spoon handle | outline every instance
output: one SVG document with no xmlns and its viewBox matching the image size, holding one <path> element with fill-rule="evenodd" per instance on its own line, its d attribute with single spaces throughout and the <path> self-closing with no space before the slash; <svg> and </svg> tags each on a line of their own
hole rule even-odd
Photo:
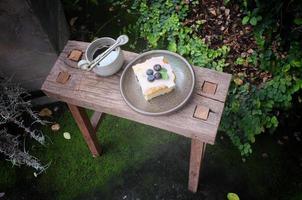
<svg viewBox="0 0 302 200">
<path fill-rule="evenodd" d="M 103 60 L 106 56 L 110 54 L 112 50 L 113 50 L 120 45 L 117 44 L 119 43 L 116 43 L 110 47 L 104 52 L 98 56 L 97 57 L 97 58 L 93 60 L 89 68 L 88 67 L 88 71 L 92 70 L 97 64 Z"/>
<path fill-rule="evenodd" d="M 122 35 L 118 37 L 115 43 L 111 46 L 104 52 L 98 56 L 92 61 L 88 67 L 88 71 L 92 70 L 96 65 L 100 62 L 116 48 L 119 46 L 123 45 L 127 43 L 129 39 L 128 36 L 124 35 Z"/>
</svg>

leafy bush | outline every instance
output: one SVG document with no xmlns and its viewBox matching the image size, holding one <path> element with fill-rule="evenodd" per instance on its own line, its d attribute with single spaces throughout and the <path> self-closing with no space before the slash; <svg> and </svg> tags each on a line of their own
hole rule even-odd
<svg viewBox="0 0 302 200">
<path fill-rule="evenodd" d="M 258 46 L 258 50 L 252 56 L 245 58 L 238 57 L 236 63 L 250 62 L 254 64 L 258 69 L 271 74 L 272 78 L 257 84 L 247 81 L 238 83 L 234 78 L 234 82 L 231 86 L 221 126 L 221 130 L 225 132 L 244 157 L 252 153 L 252 144 L 256 140 L 255 136 L 267 130 L 273 131 L 278 125 L 278 113 L 277 109 L 286 109 L 291 106 L 293 95 L 302 89 L 302 58 L 300 44 L 294 41 L 298 38 L 295 34 L 291 34 L 291 40 L 285 44 L 281 44 L 285 39 L 281 37 L 280 28 L 275 26 L 280 22 L 278 17 L 274 18 L 276 13 L 275 8 L 283 9 L 282 5 L 282 1 L 275 0 L 277 4 L 274 7 L 270 2 L 262 1 L 261 4 L 257 1 L 256 2 L 244 0 L 241 8 L 245 10 L 246 15 L 242 20 L 243 25 L 248 23 L 254 26 L 254 36 Z M 128 12 L 136 14 L 138 18 L 137 22 L 133 25 L 129 25 L 127 30 L 136 33 L 138 38 L 143 38 L 147 41 L 151 48 L 166 48 L 187 57 L 194 66 L 206 67 L 220 71 L 233 67 L 232 64 L 225 61 L 230 49 L 226 44 L 214 50 L 208 46 L 203 38 L 201 38 L 195 33 L 194 28 L 202 28 L 202 22 L 196 20 L 193 26 L 188 27 L 183 23 L 190 11 L 194 6 L 199 4 L 199 1 L 166 0 L 140 1 L 134 1 L 130 2 L 126 1 L 115 1 L 115 5 L 129 7 Z M 298 13 L 296 13 L 294 21 L 297 26 L 302 21 Z M 268 13 L 271 17 L 264 17 L 263 13 Z M 288 50 L 282 48 L 285 45 L 289 46 Z M 296 26 L 292 29 L 299 29 L 302 27 Z M 273 11 L 268 12 L 268 8 Z M 229 1 L 224 1 L 229 4 Z"/>
</svg>

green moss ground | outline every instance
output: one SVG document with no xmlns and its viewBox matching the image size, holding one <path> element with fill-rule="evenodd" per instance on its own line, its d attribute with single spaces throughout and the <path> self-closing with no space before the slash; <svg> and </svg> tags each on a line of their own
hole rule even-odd
<svg viewBox="0 0 302 200">
<path fill-rule="evenodd" d="M 91 155 L 75 123 L 68 112 L 60 121 L 63 126 L 60 133 L 51 137 L 54 143 L 46 157 L 45 160 L 53 160 L 52 166 L 48 171 L 46 176 L 41 177 L 42 188 L 52 189 L 58 192 L 60 199 L 71 199 L 81 193 L 90 191 L 93 188 L 97 188 L 103 186 L 114 175 L 121 174 L 123 171 L 141 164 L 144 160 L 148 159 L 156 154 L 154 147 L 161 143 L 166 143 L 175 138 L 172 134 L 166 134 L 166 132 L 137 124 L 124 119 L 108 116 L 104 120 L 98 135 L 99 140 L 103 147 L 104 154 L 101 157 L 94 159 Z M 72 139 L 68 141 L 62 137 L 62 131 L 69 131 L 72 135 Z M 49 185 L 50 177 L 55 184 Z"/>
<path fill-rule="evenodd" d="M 0 192 L 5 192 L 8 199 L 121 199 L 125 197 L 129 199 L 224 199 L 227 192 L 236 192 L 244 199 L 281 199 L 300 200 L 302 187 L 302 172 L 299 163 L 301 152 L 299 144 L 290 137 L 288 141 L 284 141 L 284 145 L 278 145 L 276 141 L 280 136 L 273 137 L 265 134 L 257 139 L 253 156 L 243 163 L 237 150 L 232 146 L 227 138 L 218 136 L 216 146 L 208 145 L 205 159 L 202 169 L 201 180 L 198 192 L 194 195 L 187 191 L 187 181 L 190 143 L 188 139 L 151 127 L 108 115 L 103 122 L 97 135 L 104 152 L 102 156 L 97 158 L 92 157 L 76 125 L 69 112 L 55 115 L 53 120 L 59 122 L 62 130 L 54 134 L 49 127 L 45 128 L 45 133 L 52 142 L 46 147 L 35 145 L 30 152 L 42 159 L 44 163 L 51 162 L 49 169 L 44 173 L 35 178 L 31 169 L 25 167 L 17 168 L 12 168 L 10 162 L 0 161 Z M 61 134 L 66 131 L 71 132 L 71 140 L 65 140 Z M 268 153 L 267 159 L 262 157 L 262 153 Z"/>
<path fill-rule="evenodd" d="M 46 148 L 37 146 L 33 152 L 46 163 L 50 161 L 51 165 L 45 174 L 40 175 L 35 181 L 38 186 L 37 190 L 41 193 L 52 193 L 58 199 L 72 199 L 78 195 L 89 191 L 94 188 L 98 188 L 104 186 L 113 175 L 119 175 L 124 171 L 132 167 L 136 167 L 146 160 L 156 155 L 156 150 L 155 146 L 175 140 L 176 136 L 161 130 L 152 128 L 132 122 L 128 120 L 107 115 L 97 135 L 99 140 L 103 147 L 103 156 L 96 158 L 92 157 L 81 134 L 69 112 L 65 112 L 62 117 L 57 119 L 61 126 L 61 130 L 55 134 L 48 127 L 45 132 L 52 142 Z M 0 167 L 1 179 L 0 185 L 2 189 L 14 184 L 16 178 L 14 169 L 8 168 L 6 163 Z M 62 136 L 65 131 L 71 132 L 71 140 L 67 140 Z M 24 169 L 18 169 L 26 173 L 26 177 L 33 177 L 31 170 Z"/>
</svg>

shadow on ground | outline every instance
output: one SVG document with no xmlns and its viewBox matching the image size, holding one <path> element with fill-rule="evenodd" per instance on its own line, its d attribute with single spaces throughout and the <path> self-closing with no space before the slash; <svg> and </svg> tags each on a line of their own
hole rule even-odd
<svg viewBox="0 0 302 200">
<path fill-rule="evenodd" d="M 252 158 L 246 162 L 242 162 L 241 158 L 225 139 L 219 141 L 216 146 L 208 146 L 206 156 L 202 168 L 200 182 L 198 192 L 195 194 L 190 193 L 187 189 L 190 141 L 181 137 L 176 141 L 155 148 L 161 149 L 161 153 L 155 158 L 148 160 L 140 166 L 127 170 L 122 174 L 111 179 L 105 187 L 95 190 L 88 194 L 83 194 L 76 198 L 80 200 L 89 199 L 129 199 L 133 200 L 152 199 L 178 199 L 215 200 L 226 199 L 227 192 L 235 192 L 243 199 L 255 200 L 262 199 L 302 199 L 299 191 L 302 187 L 301 181 L 302 174 L 297 157 L 288 154 L 292 149 L 276 144 L 271 137 L 265 136 L 260 139 L 258 147 L 260 151 L 255 152 Z"/>
<path fill-rule="evenodd" d="M 51 132 L 49 126 L 45 131 L 52 142 L 47 148 L 36 146 L 30 151 L 46 162 L 52 161 L 51 166 L 46 172 L 35 178 L 32 169 L 24 167 L 20 168 L 12 168 L 8 162 L 0 161 L 0 192 L 6 192 L 3 199 L 64 199 L 90 200 L 95 199 L 117 199 L 144 200 L 163 199 L 168 200 L 181 199 L 215 200 L 226 199 L 227 192 L 235 192 L 244 200 L 272 199 L 297 200 L 302 200 L 302 166 L 301 129 L 297 121 L 302 118 L 299 113 L 290 115 L 282 121 L 279 130 L 273 135 L 266 133 L 258 136 L 252 156 L 244 162 L 238 152 L 222 132 L 217 137 L 216 144 L 207 146 L 205 158 L 202 165 L 199 188 L 196 194 L 189 193 L 187 189 L 189 161 L 190 140 L 184 137 L 175 135 L 165 131 L 112 116 L 107 116 L 101 126 L 98 136 L 104 151 L 103 155 L 97 159 L 92 157 L 74 121 L 64 105 L 59 103 L 60 108 L 58 113 L 55 113 L 52 120 L 61 124 L 61 130 L 57 132 Z M 65 131 L 70 131 L 72 136 L 72 140 L 65 140 L 61 134 Z M 49 107 L 54 111 L 57 104 Z"/>
<path fill-rule="evenodd" d="M 221 165 L 211 158 L 210 152 L 206 157 L 203 163 L 201 181 L 199 185 L 199 189 L 197 193 L 193 194 L 187 190 L 189 158 L 190 143 L 188 139 L 180 138 L 178 141 L 156 147 L 161 149 L 161 153 L 156 157 L 147 161 L 137 169 L 133 168 L 125 172 L 120 176 L 112 178 L 109 183 L 104 189 L 96 190 L 89 195 L 85 194 L 76 199 L 134 199 L 132 200 L 145 199 L 225 199 L 227 191 L 231 191 L 241 192 L 247 196 L 252 196 L 249 194 L 245 194 L 246 184 L 242 183 L 242 174 L 238 171 L 226 173 L 225 165 Z"/>
</svg>

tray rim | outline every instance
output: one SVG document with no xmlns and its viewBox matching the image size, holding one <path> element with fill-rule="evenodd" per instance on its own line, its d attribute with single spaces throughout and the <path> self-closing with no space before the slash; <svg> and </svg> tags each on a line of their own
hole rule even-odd
<svg viewBox="0 0 302 200">
<path fill-rule="evenodd" d="M 194 70 L 192 66 L 185 58 L 178 54 L 167 50 L 152 50 L 140 54 L 126 65 L 126 66 L 123 70 L 120 80 L 120 92 L 124 100 L 129 107 L 140 114 L 152 116 L 159 116 L 169 114 L 178 110 L 186 104 L 189 100 L 193 93 L 195 87 L 196 81 L 195 74 Z M 131 103 L 128 100 L 125 96 L 122 87 L 123 80 L 127 70 L 138 60 L 147 55 L 154 54 L 154 53 L 159 54 L 157 53 L 169 54 L 173 56 L 177 57 L 183 61 L 189 69 L 191 73 L 192 77 L 193 83 L 187 96 L 182 102 L 173 108 L 162 112 L 159 112 L 155 113 L 142 110 L 136 107 Z"/>
</svg>

